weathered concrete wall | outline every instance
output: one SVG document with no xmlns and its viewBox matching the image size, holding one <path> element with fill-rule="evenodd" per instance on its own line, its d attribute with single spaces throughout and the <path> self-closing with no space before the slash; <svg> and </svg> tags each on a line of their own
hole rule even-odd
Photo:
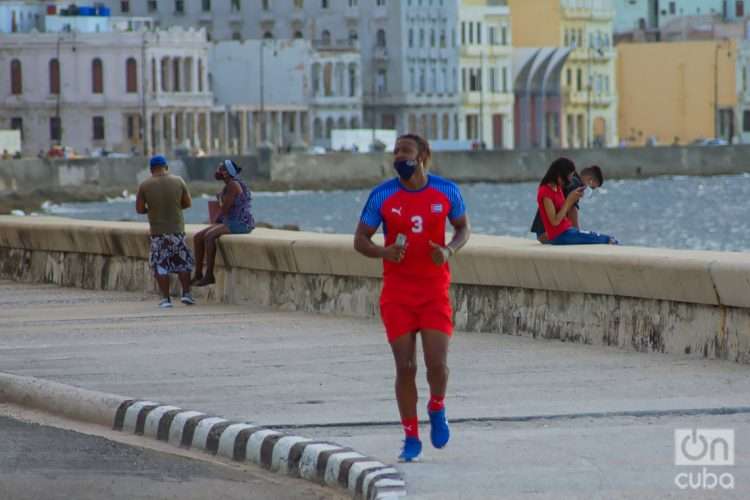
<svg viewBox="0 0 750 500">
<path fill-rule="evenodd" d="M 597 164 L 604 168 L 606 177 L 610 179 L 648 177 L 662 175 L 714 175 L 750 172 L 750 146 L 727 146 L 723 147 L 667 147 L 575 150 L 444 152 L 435 154 L 433 170 L 437 173 L 458 181 L 515 182 L 540 180 L 552 160 L 560 156 L 570 156 L 580 167 Z M 307 188 L 338 186 L 366 186 L 393 175 L 390 153 L 359 154 L 337 153 L 313 155 L 299 153 L 277 154 L 262 151 L 262 155 L 244 156 L 186 158 L 169 162 L 172 172 L 194 181 L 211 181 L 217 162 L 229 157 L 243 166 L 243 176 L 249 180 L 270 180 Z M 105 159 L 52 160 L 29 159 L 0 161 L 0 191 L 10 190 L 27 191 L 35 189 L 83 185 L 97 185 L 103 187 L 134 186 L 148 174 L 146 158 Z"/>
<path fill-rule="evenodd" d="M 725 147 L 670 147 L 558 150 L 447 152 L 434 153 L 432 171 L 458 181 L 516 182 L 540 180 L 553 160 L 561 156 L 571 157 L 580 168 L 595 164 L 600 165 L 604 169 L 606 178 L 614 179 L 648 177 L 663 175 L 717 175 L 750 172 L 750 146 L 729 146 Z M 332 153 L 325 155 L 305 155 L 293 154 L 274 157 L 271 179 L 293 183 L 315 179 L 323 183 L 328 180 L 355 179 L 366 181 L 382 179 L 393 175 L 390 154 L 357 154 Z"/>
<path fill-rule="evenodd" d="M 58 159 L 28 159 L 0 161 L 0 191 L 31 191 L 37 189 L 61 188 L 86 185 L 104 187 L 135 186 L 149 175 L 148 159 L 137 157 L 131 158 L 118 158 Z M 186 176 L 185 168 L 181 160 L 171 160 L 169 169 L 177 175 Z"/>
<path fill-rule="evenodd" d="M 457 329 L 518 335 L 600 345 L 609 345 L 635 351 L 670 353 L 750 363 L 750 258 L 747 254 L 602 247 L 544 247 L 531 241 L 478 235 L 452 262 L 454 282 L 452 289 Z M 370 317 L 378 314 L 380 263 L 360 256 L 352 250 L 351 237 L 257 229 L 252 235 L 222 237 L 216 286 L 201 290 L 203 300 L 242 303 L 252 302 L 285 309 Z M 86 222 L 58 219 L 0 217 L 0 278 L 99 289 L 150 291 L 155 289 L 147 264 L 147 234 L 145 224 Z M 190 226 L 191 234 L 201 226 Z"/>
</svg>

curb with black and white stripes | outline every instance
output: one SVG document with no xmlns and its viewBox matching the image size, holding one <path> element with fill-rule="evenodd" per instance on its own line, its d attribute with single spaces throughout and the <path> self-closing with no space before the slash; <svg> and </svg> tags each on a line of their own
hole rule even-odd
<svg viewBox="0 0 750 500">
<path fill-rule="evenodd" d="M 113 425 L 114 430 L 150 437 L 180 447 L 198 449 L 239 462 L 251 462 L 274 472 L 313 481 L 320 484 L 347 489 L 354 497 L 369 500 L 389 500 L 406 496 L 406 485 L 402 474 L 394 467 L 340 445 L 287 434 L 248 423 L 236 422 L 150 401 L 127 399 L 120 404 L 115 414 Z"/>
</svg>

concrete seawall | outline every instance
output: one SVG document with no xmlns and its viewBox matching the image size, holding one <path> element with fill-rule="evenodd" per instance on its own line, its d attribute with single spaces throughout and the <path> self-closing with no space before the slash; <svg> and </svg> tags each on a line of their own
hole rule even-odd
<svg viewBox="0 0 750 500">
<path fill-rule="evenodd" d="M 541 178 L 552 160 L 560 156 L 570 156 L 580 167 L 596 164 L 602 166 L 608 179 L 638 178 L 665 175 L 718 175 L 750 172 L 750 146 L 727 146 L 723 147 L 669 147 L 559 150 L 445 152 L 434 154 L 434 171 L 457 181 L 514 182 L 535 181 Z M 244 177 L 250 181 L 271 181 L 294 188 L 365 187 L 392 175 L 391 155 L 387 153 L 367 154 L 333 153 L 319 155 L 293 154 L 264 154 L 262 159 L 256 156 L 232 156 L 244 169 Z M 67 160 L 41 160 L 37 159 L 0 161 L 0 191 L 28 191 L 36 189 L 94 185 L 100 187 L 134 188 L 148 173 L 146 158 L 111 159 L 110 158 Z M 223 157 L 201 157 L 170 161 L 172 171 L 192 181 L 211 181 L 216 163 Z"/>
<path fill-rule="evenodd" d="M 544 247 L 528 240 L 474 235 L 470 244 L 452 261 L 455 320 L 457 329 L 526 336 L 619 347 L 642 352 L 662 352 L 750 363 L 750 255 L 739 253 L 698 252 L 626 247 Z M 351 236 L 278 231 L 258 229 L 250 236 L 226 236 L 221 239 L 217 284 L 206 290 L 200 299 L 238 304 L 252 302 L 285 309 L 369 317 L 377 315 L 380 284 L 380 262 L 363 258 L 353 250 Z M 154 291 L 154 285 L 148 266 L 147 228 L 144 224 L 76 221 L 62 219 L 0 217 L 0 277 L 27 282 L 38 282 L 95 289 Z M 191 226 L 190 235 L 202 226 Z"/>
</svg>

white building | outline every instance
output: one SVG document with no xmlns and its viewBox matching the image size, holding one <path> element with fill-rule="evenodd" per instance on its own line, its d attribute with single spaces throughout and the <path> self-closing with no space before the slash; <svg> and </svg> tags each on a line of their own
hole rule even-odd
<svg viewBox="0 0 750 500">
<path fill-rule="evenodd" d="M 0 78 L 0 128 L 14 128 L 22 131 L 25 154 L 34 154 L 55 144 L 70 146 L 80 153 L 100 148 L 114 151 L 169 152 L 182 143 L 209 149 L 211 129 L 210 114 L 212 99 L 207 80 L 208 48 L 204 32 L 175 28 L 167 31 L 39 32 L 0 34 L 0 73 L 7 77 Z"/>
<path fill-rule="evenodd" d="M 361 87 L 361 96 L 316 96 L 310 103 L 314 129 L 315 117 L 321 117 L 321 133 L 326 140 L 331 119 L 336 127 L 344 124 L 421 132 L 429 138 L 458 139 L 460 125 L 458 85 L 458 46 L 456 30 L 458 18 L 458 0 L 253 0 L 249 2 L 240 0 L 150 0 L 142 2 L 105 0 L 116 14 L 153 16 L 161 26 L 198 26 L 206 29 L 212 40 L 277 39 L 305 39 L 313 44 L 322 73 L 329 62 L 333 65 L 333 81 L 337 83 L 336 68 L 343 68 L 344 80 L 348 79 L 352 62 L 360 68 L 355 76 Z M 362 120 L 357 118 L 357 99 L 362 101 Z M 317 78 L 323 82 L 324 75 Z"/>
<path fill-rule="evenodd" d="M 514 99 L 512 75 L 513 71 L 510 10 L 506 5 L 462 5 L 460 12 L 460 53 L 462 106 L 460 124 L 460 138 L 475 143 L 484 144 L 491 149 L 512 149 L 514 145 Z"/>
</svg>

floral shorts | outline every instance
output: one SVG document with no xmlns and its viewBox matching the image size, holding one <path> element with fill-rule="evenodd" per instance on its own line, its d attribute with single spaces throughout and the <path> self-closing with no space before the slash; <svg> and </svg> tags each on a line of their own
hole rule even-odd
<svg viewBox="0 0 750 500">
<path fill-rule="evenodd" d="M 151 235 L 150 246 L 150 264 L 156 274 L 161 275 L 166 275 L 170 273 L 192 272 L 194 265 L 194 259 L 185 242 L 185 235 L 182 233 L 171 234 Z"/>
</svg>

